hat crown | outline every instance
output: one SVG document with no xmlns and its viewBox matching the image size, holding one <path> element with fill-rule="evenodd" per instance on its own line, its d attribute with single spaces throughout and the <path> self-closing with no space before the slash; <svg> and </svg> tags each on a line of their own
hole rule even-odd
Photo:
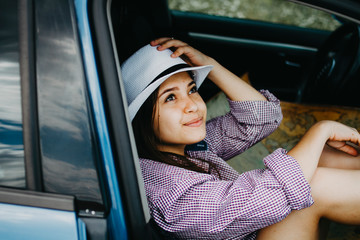
<svg viewBox="0 0 360 240">
<path fill-rule="evenodd" d="M 171 67 L 176 65 L 186 63 L 180 58 L 173 58 L 170 56 L 173 52 L 168 49 L 161 51 L 157 50 L 157 46 L 152 46 L 149 44 L 141 48 L 122 64 L 122 72 L 123 80 L 125 87 L 127 98 L 128 103 L 131 104 L 138 95 L 159 75 L 163 72 Z"/>
</svg>

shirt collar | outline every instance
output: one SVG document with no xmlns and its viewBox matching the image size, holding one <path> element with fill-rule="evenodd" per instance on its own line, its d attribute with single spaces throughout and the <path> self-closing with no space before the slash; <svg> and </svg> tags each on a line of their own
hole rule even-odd
<svg viewBox="0 0 360 240">
<path fill-rule="evenodd" d="M 185 147 L 185 151 L 206 151 L 208 150 L 208 146 L 206 142 L 203 140 L 199 142 L 194 144 L 188 145 Z"/>
</svg>

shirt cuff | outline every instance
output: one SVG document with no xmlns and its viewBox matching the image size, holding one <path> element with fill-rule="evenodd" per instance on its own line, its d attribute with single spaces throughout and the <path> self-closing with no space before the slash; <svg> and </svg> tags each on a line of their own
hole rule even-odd
<svg viewBox="0 0 360 240">
<path fill-rule="evenodd" d="M 280 101 L 272 94 L 267 90 L 260 90 L 260 93 L 268 99 L 268 101 L 233 101 L 228 99 L 229 104 L 231 113 L 240 122 L 249 124 L 260 125 L 267 123 L 275 122 L 276 123 L 280 123 L 282 119 L 282 114 L 281 110 Z"/>
<path fill-rule="evenodd" d="M 279 148 L 271 154 L 264 158 L 264 163 L 266 167 L 270 170 L 282 186 L 287 199 L 291 207 L 291 209 L 298 210 L 311 206 L 314 202 L 311 193 L 311 189 L 309 184 L 306 180 L 298 163 L 294 158 L 288 155 L 286 150 Z"/>
</svg>

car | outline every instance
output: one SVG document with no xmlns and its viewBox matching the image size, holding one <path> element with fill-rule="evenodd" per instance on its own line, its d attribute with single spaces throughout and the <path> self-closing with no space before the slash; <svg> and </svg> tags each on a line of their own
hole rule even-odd
<svg viewBox="0 0 360 240">
<path fill-rule="evenodd" d="M 195 1 L 169 0 L 0 0 L 0 234 L 2 239 L 162 239 L 161 232 L 150 217 L 125 97 L 121 74 L 121 64 L 136 50 L 156 37 L 170 36 L 184 41 L 213 57 L 233 72 L 244 77 L 257 89 L 267 88 L 283 101 L 285 122 L 280 131 L 261 142 L 255 150 L 249 149 L 251 157 L 262 149 L 268 150 L 298 140 L 298 133 L 292 135 L 286 132 L 301 124 L 302 132 L 312 123 L 322 118 L 334 118 L 360 128 L 360 120 L 358 95 L 360 72 L 360 2 L 353 0 L 298 0 L 294 1 L 272 0 L 242 1 L 230 0 L 224 1 L 202 0 Z M 219 104 L 219 90 L 208 81 L 199 89 L 211 109 L 211 104 Z M 331 226 L 338 231 L 343 231 L 343 236 L 359 235 L 356 227 L 344 227 Z M 283 12 L 288 17 L 281 19 Z M 233 161 L 235 169 L 238 163 Z"/>
</svg>

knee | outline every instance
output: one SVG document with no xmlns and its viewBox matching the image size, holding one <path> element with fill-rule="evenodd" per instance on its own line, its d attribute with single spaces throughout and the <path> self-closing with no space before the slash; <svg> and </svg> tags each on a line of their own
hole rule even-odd
<svg viewBox="0 0 360 240">
<path fill-rule="evenodd" d="M 331 207 L 333 207 L 332 204 L 332 200 L 331 202 L 332 197 L 331 195 L 333 191 L 331 184 L 331 181 L 329 181 L 329 178 L 332 178 L 331 173 L 331 169 L 328 168 L 318 167 L 315 172 L 314 176 L 312 178 L 310 183 L 311 189 L 311 193 L 315 203 L 314 202 L 314 207 L 316 207 L 321 213 L 321 209 L 327 209 Z"/>
</svg>

